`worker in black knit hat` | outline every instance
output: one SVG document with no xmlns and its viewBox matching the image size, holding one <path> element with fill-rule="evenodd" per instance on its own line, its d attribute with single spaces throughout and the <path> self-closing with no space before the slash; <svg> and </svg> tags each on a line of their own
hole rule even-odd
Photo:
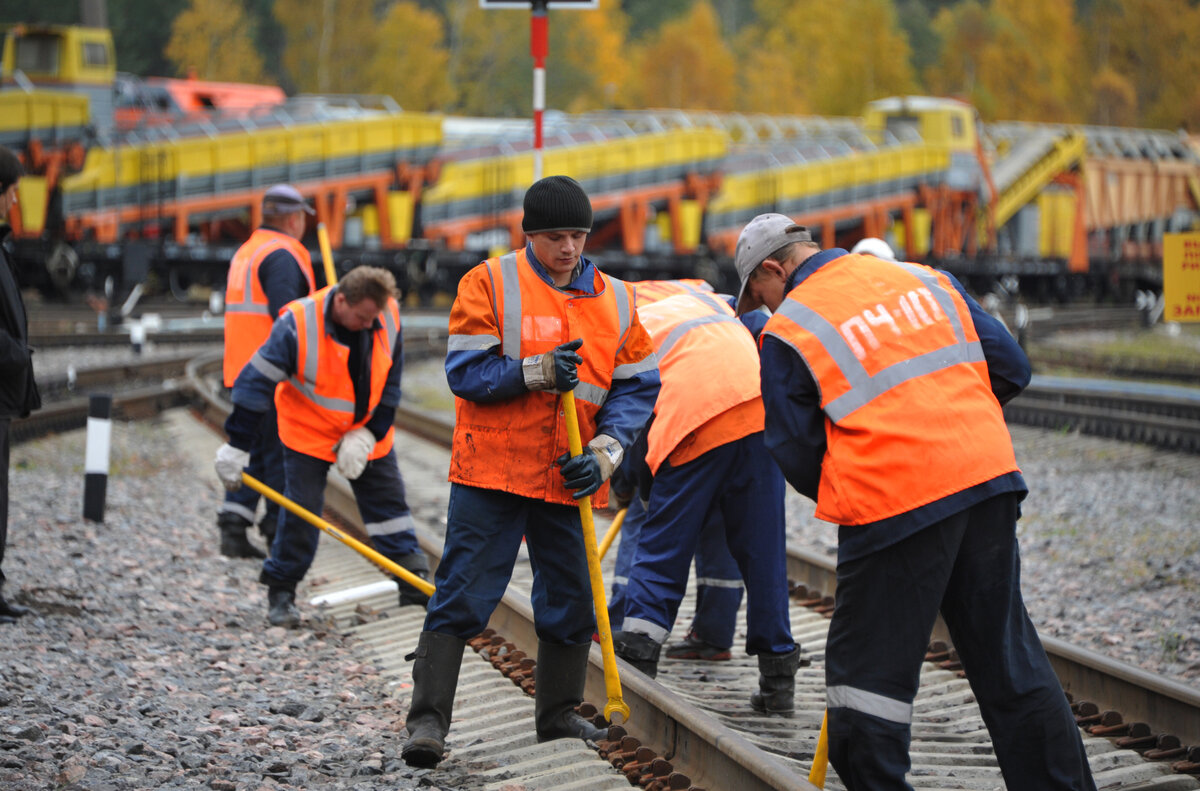
<svg viewBox="0 0 1200 791">
<path fill-rule="evenodd" d="M 442 759 L 465 641 L 484 630 L 509 581 L 524 536 L 534 576 L 531 598 L 539 641 L 536 668 L 535 723 L 538 741 L 562 738 L 600 739 L 604 733 L 573 711 L 581 701 L 595 620 L 577 499 L 591 494 L 600 508 L 607 503 L 609 477 L 652 412 L 660 383 L 652 342 L 636 315 L 633 286 L 602 273 L 581 254 L 594 217 L 583 187 L 567 176 L 551 176 L 535 183 L 524 197 L 525 247 L 477 265 L 460 282 L 450 318 L 446 373 L 456 400 L 456 418 L 449 477 L 451 484 L 444 553 L 435 575 L 435 589 L 414 656 L 412 698 L 406 723 L 409 737 L 401 755 L 410 766 L 432 767 Z M 584 452 L 571 459 L 558 393 L 574 390 Z"/>
</svg>

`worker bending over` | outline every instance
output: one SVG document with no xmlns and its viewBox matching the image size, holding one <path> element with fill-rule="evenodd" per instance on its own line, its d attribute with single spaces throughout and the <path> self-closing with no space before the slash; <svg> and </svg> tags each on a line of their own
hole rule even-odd
<svg viewBox="0 0 1200 791">
<path fill-rule="evenodd" d="M 794 711 L 794 676 L 800 664 L 800 651 L 790 631 L 784 526 L 784 480 L 762 445 L 763 408 L 759 390 L 758 354 L 751 335 L 725 300 L 715 294 L 676 295 L 638 308 L 638 314 L 652 337 L 659 361 L 662 386 L 646 436 L 646 463 L 653 478 L 645 522 L 630 571 L 622 630 L 614 636 L 615 653 L 651 677 L 656 675 L 660 649 L 671 630 L 685 591 L 691 561 L 710 511 L 723 517 L 727 547 L 737 562 L 747 589 L 747 653 L 758 656 L 759 688 L 750 698 L 754 710 L 786 715 Z"/>
<path fill-rule="evenodd" d="M 735 253 L 741 312 L 765 305 L 774 313 L 761 334 L 762 390 L 766 413 L 766 444 L 793 488 L 816 501 L 816 517 L 840 525 L 835 608 L 826 646 L 829 759 L 849 791 L 911 788 L 906 780 L 913 706 L 929 638 L 940 608 L 989 732 L 1008 789 L 1095 789 L 1078 728 L 1024 606 L 1020 590 L 1016 522 L 1026 489 L 1000 407 L 1029 384 L 1030 364 L 1013 338 L 944 271 L 837 249 L 821 251 L 807 230 L 781 214 L 755 217 L 740 234 Z"/>
<path fill-rule="evenodd" d="M 277 409 L 279 433 L 284 449 L 285 497 L 313 513 L 322 513 L 327 473 L 333 464 L 350 482 L 366 531 L 375 549 L 407 570 L 426 578 L 429 563 L 418 545 L 393 445 L 395 409 L 399 402 L 402 355 L 399 308 L 392 274 L 384 269 L 363 266 L 351 270 L 339 283 L 291 303 L 277 320 L 268 339 L 238 376 L 233 389 L 234 408 L 225 426 L 230 441 L 217 451 L 216 473 L 227 487 L 236 489 L 265 412 L 273 401 Z M 295 627 L 301 618 L 295 604 L 295 589 L 312 564 L 319 536 L 318 529 L 290 511 L 283 511 L 259 581 L 268 586 L 269 623 Z M 406 582 L 400 581 L 400 605 L 426 603 L 426 596 Z"/>
<path fill-rule="evenodd" d="M 524 197 L 525 247 L 475 266 L 460 282 L 451 314 L 446 373 L 457 402 L 449 480 L 451 484 L 444 554 L 436 572 L 435 589 L 414 656 L 412 701 L 407 718 L 408 740 L 401 755 L 410 766 L 431 767 L 442 759 L 465 641 L 483 631 L 507 586 L 524 536 L 533 573 L 531 600 L 539 642 L 536 669 L 535 722 L 538 741 L 569 737 L 595 739 L 603 734 L 573 710 L 582 700 L 595 618 L 577 498 L 592 494 L 600 507 L 606 502 L 608 478 L 652 410 L 659 383 L 653 347 L 636 314 L 632 286 L 602 273 L 581 254 L 593 221 L 591 203 L 579 184 L 566 176 L 550 176 L 532 185 Z M 567 429 L 558 393 L 574 390 L 584 451 L 570 459 Z"/>
</svg>

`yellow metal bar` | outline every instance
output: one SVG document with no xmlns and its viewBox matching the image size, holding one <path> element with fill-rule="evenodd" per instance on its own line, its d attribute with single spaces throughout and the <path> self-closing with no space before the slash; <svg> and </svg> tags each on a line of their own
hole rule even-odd
<svg viewBox="0 0 1200 791">
<path fill-rule="evenodd" d="M 828 762 L 828 712 L 827 709 L 823 717 L 818 741 L 814 755 L 814 762 L 809 775 L 809 782 L 821 789 L 824 788 Z"/>
<path fill-rule="evenodd" d="M 595 614 L 602 652 L 604 673 L 608 700 L 603 712 L 606 719 L 615 724 L 627 722 L 630 715 L 630 708 L 623 700 L 607 609 L 607 604 L 596 540 L 590 496 L 578 499 L 585 550 L 589 569 Z M 573 391 L 562 393 L 562 404 L 568 432 L 569 449 L 572 457 L 580 455 L 582 451 L 581 438 Z M 621 719 L 614 719 L 613 714 L 619 714 Z"/>
<path fill-rule="evenodd" d="M 337 281 L 336 273 L 332 254 L 330 241 L 326 227 L 323 222 L 318 222 L 317 227 L 318 239 L 322 257 L 326 279 L 326 285 L 334 285 Z"/>
<path fill-rule="evenodd" d="M 434 585 L 405 569 L 370 547 L 347 535 L 330 523 L 272 489 L 243 471 L 242 477 L 243 483 L 274 502 L 340 541 L 427 595 L 432 596 L 435 590 Z"/>
<path fill-rule="evenodd" d="M 622 526 L 627 513 L 628 508 L 623 508 L 618 511 L 611 524 L 609 529 L 600 544 L 598 552 L 598 558 L 603 559 L 619 532 Z"/>
</svg>

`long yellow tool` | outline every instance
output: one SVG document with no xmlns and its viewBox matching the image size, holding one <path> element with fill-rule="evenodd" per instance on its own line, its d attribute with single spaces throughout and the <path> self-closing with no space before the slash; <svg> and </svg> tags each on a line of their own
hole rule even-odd
<svg viewBox="0 0 1200 791">
<path fill-rule="evenodd" d="M 603 559 L 614 541 L 620 530 L 627 513 L 628 507 L 619 510 L 612 522 L 607 532 L 601 542 L 598 551 L 598 558 Z"/>
<path fill-rule="evenodd" d="M 599 554 L 596 544 L 594 524 L 590 496 L 578 499 L 585 548 L 593 597 L 595 614 L 602 652 L 606 691 L 608 698 L 603 714 L 612 724 L 621 724 L 628 721 L 631 712 L 629 706 L 623 701 L 622 692 L 613 645 Z M 562 393 L 562 404 L 568 432 L 569 449 L 572 457 L 580 455 L 583 451 L 574 395 L 572 391 Z M 619 714 L 621 719 L 614 719 L 613 714 Z"/>
<path fill-rule="evenodd" d="M 409 571 L 370 547 L 347 535 L 332 524 L 272 489 L 243 471 L 242 476 L 243 483 L 274 502 L 340 541 L 427 595 L 432 596 L 435 589 L 434 585 Z"/>
<path fill-rule="evenodd" d="M 828 762 L 828 710 L 824 715 L 814 756 L 814 761 L 809 776 L 809 782 L 823 790 L 825 781 Z"/>
<path fill-rule="evenodd" d="M 336 285 L 337 279 L 328 232 L 324 223 L 320 221 L 317 225 L 317 234 L 323 262 L 326 279 L 326 285 Z"/>
</svg>

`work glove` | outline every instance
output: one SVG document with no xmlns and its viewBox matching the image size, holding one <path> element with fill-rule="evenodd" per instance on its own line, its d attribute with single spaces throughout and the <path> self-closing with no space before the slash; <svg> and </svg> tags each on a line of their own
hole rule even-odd
<svg viewBox="0 0 1200 791">
<path fill-rule="evenodd" d="M 217 451 L 214 465 L 218 477 L 227 490 L 235 491 L 241 488 L 243 470 L 249 464 L 250 456 L 249 452 L 235 447 L 228 443 L 224 443 Z"/>
<path fill-rule="evenodd" d="M 573 497 L 579 499 L 594 493 L 606 482 L 620 461 L 623 451 L 619 443 L 613 438 L 606 435 L 598 435 L 589 442 L 580 455 L 572 457 L 568 451 L 554 461 L 561 469 L 565 487 L 574 490 Z"/>
<path fill-rule="evenodd" d="M 538 355 L 533 355 L 522 360 L 522 371 L 526 387 L 532 391 L 554 390 L 560 392 L 573 390 L 578 383 L 577 367 L 583 360 L 577 351 L 582 345 L 582 339 L 577 339 L 556 347 L 550 352 Z"/>
<path fill-rule="evenodd" d="M 335 447 L 337 455 L 336 467 L 341 474 L 349 480 L 354 480 L 360 477 L 366 466 L 369 455 L 377 442 L 374 436 L 366 427 L 359 427 L 345 434 Z"/>
</svg>

